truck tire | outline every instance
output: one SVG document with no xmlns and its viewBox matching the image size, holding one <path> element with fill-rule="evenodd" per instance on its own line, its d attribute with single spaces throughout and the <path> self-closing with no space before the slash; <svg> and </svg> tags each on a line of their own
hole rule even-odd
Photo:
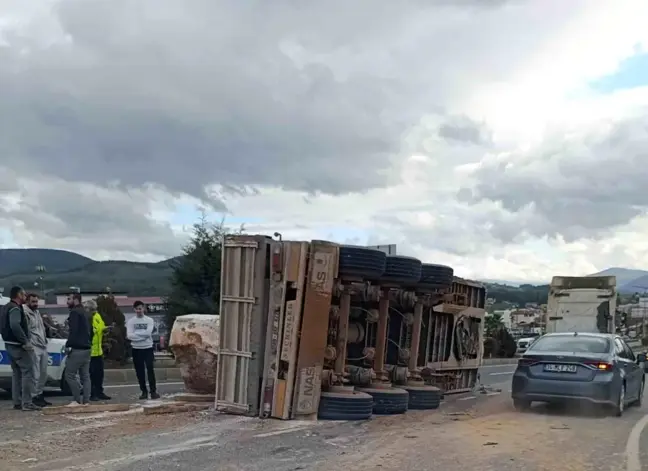
<svg viewBox="0 0 648 471">
<path fill-rule="evenodd" d="M 381 251 L 364 247 L 346 245 L 340 246 L 339 259 L 339 266 L 338 271 L 340 276 L 346 275 L 349 276 L 354 276 L 371 279 L 378 279 L 385 272 L 387 255 Z"/>
<path fill-rule="evenodd" d="M 415 284 L 419 282 L 421 277 L 421 272 L 422 262 L 418 259 L 412 257 L 400 256 L 394 256 L 386 256 L 386 268 L 381 280 L 387 281 L 391 281 L 399 283 L 411 283 Z"/>
<path fill-rule="evenodd" d="M 318 412 L 318 418 L 325 420 L 367 420 L 372 416 L 373 402 L 373 398 L 368 394 L 360 392 L 346 393 L 322 392 Z"/>
<path fill-rule="evenodd" d="M 409 394 L 406 390 L 398 388 L 359 388 L 358 391 L 365 392 L 373 397 L 373 413 L 379 415 L 388 415 L 403 414 L 408 410 Z"/>
<path fill-rule="evenodd" d="M 409 394 L 408 408 L 414 410 L 431 410 L 439 408 L 442 398 L 442 392 L 439 388 L 432 386 L 405 386 L 404 388 Z"/>
<path fill-rule="evenodd" d="M 436 264 L 422 264 L 421 277 L 419 283 L 421 286 L 439 289 L 451 288 L 454 277 L 454 271 L 452 267 Z"/>
</svg>

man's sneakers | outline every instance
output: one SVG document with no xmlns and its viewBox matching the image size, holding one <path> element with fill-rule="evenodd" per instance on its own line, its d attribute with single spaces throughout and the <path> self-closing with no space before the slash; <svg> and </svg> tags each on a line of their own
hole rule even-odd
<svg viewBox="0 0 648 471">
<path fill-rule="evenodd" d="M 90 401 L 95 402 L 102 401 L 106 401 L 111 400 L 111 397 L 105 394 L 106 393 L 102 393 L 100 394 L 91 396 Z"/>
<path fill-rule="evenodd" d="M 32 403 L 30 404 L 26 404 L 22 405 L 22 411 L 30 412 L 31 411 L 40 411 L 41 409 L 42 408 Z"/>
<path fill-rule="evenodd" d="M 28 403 L 30 404 L 18 405 L 14 405 L 13 408 L 15 410 L 30 412 L 33 411 L 40 411 L 41 407 L 33 403 Z"/>
<path fill-rule="evenodd" d="M 155 391 L 154 391 L 150 393 L 150 399 L 154 400 L 159 399 L 160 399 L 161 396 Z M 145 400 L 149 399 L 149 396 L 148 392 L 142 392 L 142 393 L 139 398 L 141 400 Z"/>
<path fill-rule="evenodd" d="M 32 399 L 33 404 L 39 407 L 45 407 L 50 406 L 53 404 L 44 399 L 46 398 L 42 395 L 43 394 L 36 396 Z"/>
</svg>

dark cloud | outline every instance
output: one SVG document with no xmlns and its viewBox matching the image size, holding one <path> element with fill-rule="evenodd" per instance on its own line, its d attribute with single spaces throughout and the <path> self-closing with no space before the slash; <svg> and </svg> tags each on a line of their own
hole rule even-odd
<svg viewBox="0 0 648 471">
<path fill-rule="evenodd" d="M 19 181 L 22 190 L 15 196 L 13 204 L 0 205 L 0 220 L 24 246 L 61 248 L 82 251 L 91 255 L 111 254 L 133 259 L 140 255 L 151 258 L 162 258 L 178 255 L 185 239 L 172 231 L 168 224 L 156 222 L 150 217 L 154 200 L 150 189 L 124 191 L 101 189 L 89 184 L 66 184 L 59 180 L 43 179 L 40 174 L 36 179 L 29 181 Z"/>
<path fill-rule="evenodd" d="M 554 136 L 539 147 L 523 154 L 513 154 L 497 160 L 486 161 L 473 173 L 476 183 L 472 189 L 464 188 L 458 194 L 463 201 L 479 202 L 485 200 L 499 203 L 506 210 L 513 214 L 523 214 L 525 224 L 520 224 L 517 232 L 537 236 L 562 234 L 568 240 L 609 235 L 610 229 L 627 223 L 648 210 L 648 199 L 645 188 L 648 179 L 648 109 L 646 114 L 609 125 L 605 123 L 585 135 L 572 135 Z"/>
<path fill-rule="evenodd" d="M 463 1 L 453 7 L 447 2 L 338 1 L 320 2 L 201 0 L 182 2 L 167 0 L 58 0 L 53 16 L 17 34 L 4 33 L 10 47 L 0 48 L 0 150 L 4 164 L 32 167 L 70 180 L 80 175 L 99 184 L 118 182 L 125 187 L 156 182 L 173 192 L 190 194 L 217 204 L 220 196 L 205 192 L 205 185 L 222 184 L 224 192 L 263 185 L 334 194 L 380 187 L 396 178 L 391 170 L 401 151 L 403 133 L 429 111 L 441 109 L 447 101 L 460 97 L 468 76 L 484 81 L 501 79 L 554 29 L 560 27 L 583 3 L 575 0 L 561 15 L 543 17 L 542 25 L 523 25 L 515 19 L 527 14 L 502 2 Z M 466 123 L 447 125 L 442 131 L 451 139 L 477 143 L 487 138 Z M 524 37 L 523 42 L 511 41 L 511 36 Z"/>
<path fill-rule="evenodd" d="M 466 117 L 450 117 L 447 122 L 443 123 L 439 129 L 439 136 L 451 142 L 455 142 L 476 145 L 485 145 L 487 146 L 492 144 L 492 135 L 485 124 L 476 122 Z"/>
</svg>

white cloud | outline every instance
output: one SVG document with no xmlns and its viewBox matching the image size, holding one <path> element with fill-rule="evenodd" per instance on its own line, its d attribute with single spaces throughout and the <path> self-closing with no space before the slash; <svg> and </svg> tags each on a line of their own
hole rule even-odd
<svg viewBox="0 0 648 471">
<path fill-rule="evenodd" d="M 615 71 L 623 60 L 648 46 L 648 5 L 638 0 L 608 2 L 604 0 L 479 2 L 416 1 L 396 4 L 385 0 L 350 2 L 274 2 L 251 9 L 236 1 L 197 0 L 181 3 L 169 0 L 12 1 L 0 15 L 0 145 L 1 165 L 17 175 L 0 184 L 5 201 L 0 216 L 18 244 L 67 248 L 98 257 L 159 258 L 177 253 L 186 237 L 187 207 L 207 203 L 247 223 L 247 228 L 302 239 L 330 237 L 345 243 L 398 243 L 402 251 L 432 262 L 449 263 L 463 276 L 539 280 L 557 273 L 584 274 L 610 265 L 636 267 L 648 262 L 648 250 L 643 241 L 645 204 L 640 189 L 647 176 L 643 169 L 648 88 L 600 96 L 588 88 L 592 80 Z"/>
</svg>

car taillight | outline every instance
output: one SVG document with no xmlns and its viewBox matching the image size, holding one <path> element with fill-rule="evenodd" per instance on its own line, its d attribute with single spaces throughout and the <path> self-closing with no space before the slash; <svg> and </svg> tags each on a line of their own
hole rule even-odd
<svg viewBox="0 0 648 471">
<path fill-rule="evenodd" d="M 518 366 L 531 366 L 537 364 L 538 362 L 537 360 L 529 358 L 521 358 L 518 362 Z"/>
<path fill-rule="evenodd" d="M 596 362 L 586 362 L 585 364 L 594 368 L 600 371 L 611 371 L 613 367 L 611 363 L 595 361 Z"/>
</svg>

